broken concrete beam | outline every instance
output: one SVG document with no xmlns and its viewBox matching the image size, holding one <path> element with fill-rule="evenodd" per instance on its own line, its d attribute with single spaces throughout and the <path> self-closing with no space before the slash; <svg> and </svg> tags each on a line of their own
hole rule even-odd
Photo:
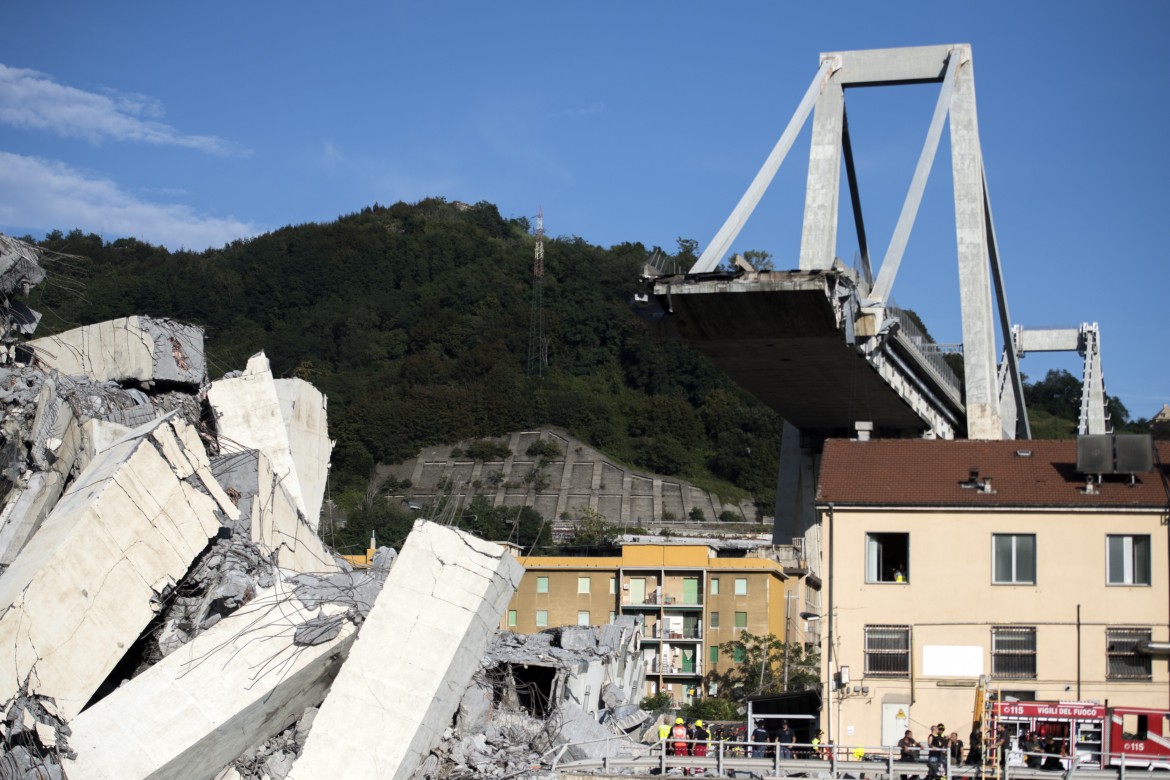
<svg viewBox="0 0 1170 780">
<path fill-rule="evenodd" d="M 274 380 L 289 441 L 289 445 L 304 501 L 306 519 L 314 532 L 318 528 L 321 508 L 329 470 L 330 459 L 333 443 L 328 436 L 326 396 L 309 383 L 298 378 Z"/>
<path fill-rule="evenodd" d="M 0 703 L 11 699 L 27 679 L 30 693 L 52 697 L 66 720 L 75 717 L 154 616 L 151 599 L 178 581 L 221 525 L 219 512 L 231 516 L 236 510 L 207 470 L 206 452 L 194 430 L 178 419 L 163 419 L 137 430 L 96 457 L 68 490 L 0 580 L 0 661 L 8 671 L 0 677 Z"/>
<path fill-rule="evenodd" d="M 298 572 L 331 572 L 337 569 L 335 559 L 300 513 L 280 478 L 274 473 L 267 457 L 260 450 L 249 450 L 217 458 L 211 468 L 221 485 L 234 491 L 241 511 L 241 522 L 247 524 L 243 531 L 266 552 L 275 552 L 276 563 L 282 568 Z"/>
<path fill-rule="evenodd" d="M 47 378 L 40 390 L 36 413 L 27 438 L 32 468 L 24 473 L 20 482 L 0 512 L 0 565 L 9 566 L 51 511 L 62 494 L 71 473 L 79 461 L 82 445 L 82 436 L 71 406 L 56 394 L 56 381 Z"/>
<path fill-rule="evenodd" d="M 76 752 L 76 760 L 63 762 L 69 780 L 211 780 L 242 753 L 255 748 L 296 721 L 303 712 L 324 698 L 355 637 L 353 624 L 343 620 L 337 637 L 312 647 L 293 644 L 295 627 L 320 615 L 319 610 L 307 608 L 286 591 L 269 590 L 110 694 L 71 721 L 70 748 Z"/>
<path fill-rule="evenodd" d="M 197 386 L 201 386 L 206 376 L 202 328 L 169 320 L 138 316 L 133 316 L 82 327 L 52 336 L 30 341 L 25 344 L 34 351 L 41 365 L 59 370 L 63 374 L 86 376 L 101 381 L 135 381 L 147 384 L 157 381 L 177 382 Z"/>
<path fill-rule="evenodd" d="M 503 547 L 433 523 L 417 521 L 361 630 L 360 636 L 319 712 L 302 754 L 287 777 L 291 780 L 319 780 L 326 777 L 343 777 L 349 780 L 409 778 L 451 721 L 524 570 Z"/>
<path fill-rule="evenodd" d="M 335 559 L 298 510 L 281 481 L 274 473 L 267 457 L 260 450 L 248 450 L 244 452 L 219 457 L 212 463 L 212 471 L 220 485 L 235 492 L 242 522 L 249 526 L 242 530 L 266 553 L 275 552 L 275 563 L 282 568 L 298 572 L 332 572 L 337 570 Z"/>
<path fill-rule="evenodd" d="M 216 424 L 221 440 L 221 450 L 225 452 L 255 449 L 264 453 L 270 462 L 272 469 L 312 528 L 316 528 L 319 517 L 310 517 L 292 451 L 280 400 L 267 358 L 261 351 L 250 358 L 246 370 L 237 376 L 227 377 L 213 382 L 208 391 L 208 400 L 216 416 Z"/>
</svg>

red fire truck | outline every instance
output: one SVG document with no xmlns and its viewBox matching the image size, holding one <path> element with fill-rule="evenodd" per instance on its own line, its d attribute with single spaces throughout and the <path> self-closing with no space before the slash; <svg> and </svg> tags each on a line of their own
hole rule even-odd
<svg viewBox="0 0 1170 780">
<path fill-rule="evenodd" d="M 1006 701 L 994 703 L 994 727 L 1004 727 L 1008 740 L 1007 762 L 1009 766 L 1024 765 L 1023 745 L 1032 734 L 1038 745 L 1030 751 L 1056 754 L 1065 768 L 1074 757 L 1079 766 L 1118 766 L 1123 762 L 1128 767 L 1170 770 L 1170 710 L 1118 706 L 1111 707 L 1085 702 Z"/>
</svg>

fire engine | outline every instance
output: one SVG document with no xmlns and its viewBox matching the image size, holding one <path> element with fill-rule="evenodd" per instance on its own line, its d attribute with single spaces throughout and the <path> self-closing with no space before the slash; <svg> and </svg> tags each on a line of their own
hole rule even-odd
<svg viewBox="0 0 1170 780">
<path fill-rule="evenodd" d="M 1025 764 L 1022 746 L 1029 734 L 1034 734 L 1041 745 L 1030 751 L 1058 754 L 1064 767 L 1075 757 L 1078 766 L 1091 767 L 1125 766 L 1170 770 L 1170 710 L 1119 706 L 1110 707 L 1090 702 L 1048 701 L 991 701 L 993 722 L 988 734 L 995 735 L 999 727 L 1004 727 L 1008 741 L 1007 761 L 1009 766 Z"/>
</svg>

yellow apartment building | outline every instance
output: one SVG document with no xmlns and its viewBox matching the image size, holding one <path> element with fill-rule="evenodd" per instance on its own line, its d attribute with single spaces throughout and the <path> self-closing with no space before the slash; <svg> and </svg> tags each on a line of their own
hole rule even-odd
<svg viewBox="0 0 1170 780">
<path fill-rule="evenodd" d="M 992 688 L 1022 700 L 1092 701 L 1113 706 L 1169 707 L 1170 593 L 1168 547 L 1170 446 L 1154 450 L 1153 467 L 1140 473 L 1093 476 L 1079 471 L 1076 441 L 830 440 L 824 448 L 817 502 L 824 553 L 819 567 L 826 584 L 822 680 L 826 681 L 822 728 L 840 745 L 893 746 L 907 727 L 924 740 L 930 724 L 942 723 L 968 742 L 976 681 L 986 675 Z"/>
<path fill-rule="evenodd" d="M 633 615 L 643 618 L 641 649 L 647 673 L 646 695 L 670 690 L 677 704 L 718 692 L 703 683 L 707 671 L 725 669 L 736 660 L 722 655 L 719 646 L 746 630 L 754 634 L 788 635 L 790 642 L 817 642 L 817 622 L 800 619 L 800 612 L 820 612 L 819 580 L 808 576 L 800 561 L 758 557 L 763 552 L 721 551 L 708 544 L 628 543 L 613 557 L 528 556 L 519 559 L 527 570 L 500 627 L 528 634 L 559 625 L 597 625 L 610 622 L 618 615 Z"/>
</svg>

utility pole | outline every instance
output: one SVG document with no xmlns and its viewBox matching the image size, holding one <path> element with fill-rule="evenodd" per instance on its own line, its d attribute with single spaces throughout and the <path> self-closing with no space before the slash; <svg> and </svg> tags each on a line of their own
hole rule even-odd
<svg viewBox="0 0 1170 780">
<path fill-rule="evenodd" d="M 790 653 L 789 649 L 791 620 L 791 601 L 792 591 L 786 591 L 785 596 L 785 626 L 784 649 L 783 680 L 783 691 L 787 692 L 789 688 L 789 659 Z"/>
</svg>

